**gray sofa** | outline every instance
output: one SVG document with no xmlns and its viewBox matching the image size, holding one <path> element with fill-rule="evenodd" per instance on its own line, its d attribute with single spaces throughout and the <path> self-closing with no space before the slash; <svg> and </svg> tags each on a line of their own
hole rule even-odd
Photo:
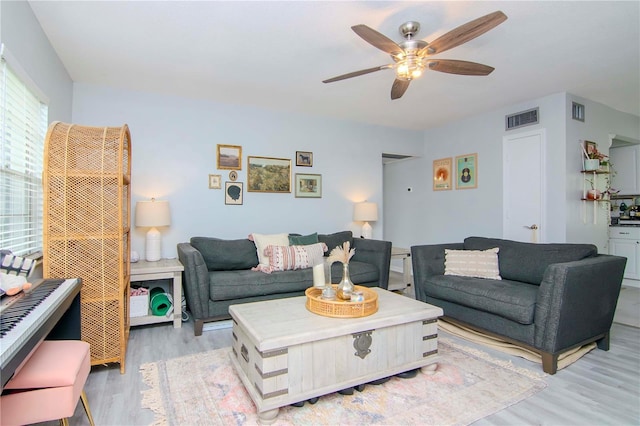
<svg viewBox="0 0 640 426">
<path fill-rule="evenodd" d="M 570 349 L 595 341 L 600 349 L 609 350 L 609 333 L 620 290 L 626 258 L 622 257 L 598 254 L 596 246 L 588 244 L 537 244 L 470 236 L 460 243 L 413 246 L 411 252 L 416 295 L 417 299 L 443 308 L 445 319 L 498 337 L 539 353 L 542 358 L 543 370 L 549 374 L 556 374 L 558 354 Z M 498 247 L 500 280 L 450 275 L 445 275 L 445 249 L 464 250 L 485 250 Z"/>
<path fill-rule="evenodd" d="M 304 295 L 304 291 L 313 284 L 313 273 L 311 268 L 273 272 L 269 274 L 250 270 L 259 263 L 254 241 L 248 239 L 230 240 L 202 237 L 192 237 L 189 243 L 178 243 L 177 248 L 179 259 L 184 266 L 183 287 L 188 307 L 194 318 L 194 331 L 196 336 L 201 336 L 204 322 L 230 318 L 228 311 L 229 305 Z M 326 255 L 334 248 L 348 240 L 356 251 L 349 264 L 350 277 L 353 283 L 362 286 L 388 288 L 388 283 L 391 254 L 391 243 L 386 241 L 353 238 L 351 231 L 345 231 L 332 234 L 318 234 L 318 242 L 324 242 L 328 248 Z M 332 267 L 332 282 L 337 283 L 342 276 L 342 265 L 336 262 Z"/>
</svg>

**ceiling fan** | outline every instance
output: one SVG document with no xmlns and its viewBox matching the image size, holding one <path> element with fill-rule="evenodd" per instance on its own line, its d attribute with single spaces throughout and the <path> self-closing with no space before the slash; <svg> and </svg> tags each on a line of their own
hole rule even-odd
<svg viewBox="0 0 640 426">
<path fill-rule="evenodd" d="M 397 43 L 380 33 L 365 25 L 356 25 L 351 27 L 354 32 L 367 42 L 390 55 L 394 63 L 352 72 L 328 79 L 322 83 L 329 83 L 363 75 L 386 69 L 395 69 L 396 77 L 391 90 L 391 100 L 397 99 L 403 96 L 412 80 L 421 76 L 425 69 L 454 74 L 478 76 L 489 75 L 495 68 L 485 65 L 467 61 L 429 58 L 433 55 L 438 54 L 467 42 L 483 34 L 506 20 L 507 16 L 502 11 L 497 11 L 471 21 L 456 28 L 438 38 L 431 43 L 421 40 L 414 39 L 420 28 L 420 23 L 413 21 L 406 22 L 399 27 L 400 34 L 406 39 L 402 43 Z"/>
</svg>

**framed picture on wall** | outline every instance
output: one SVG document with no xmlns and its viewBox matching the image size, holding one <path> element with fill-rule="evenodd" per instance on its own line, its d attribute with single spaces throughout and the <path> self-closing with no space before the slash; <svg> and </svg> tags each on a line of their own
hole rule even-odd
<svg viewBox="0 0 640 426">
<path fill-rule="evenodd" d="M 225 145 L 217 144 L 217 163 L 218 169 L 235 170 L 241 170 L 242 153 L 242 147 L 233 145 Z"/>
<path fill-rule="evenodd" d="M 227 181 L 225 184 L 225 205 L 243 205 L 243 182 L 231 182 Z"/>
<path fill-rule="evenodd" d="M 585 140 L 584 143 L 584 148 L 587 155 L 597 152 L 597 143 L 595 142 Z"/>
<path fill-rule="evenodd" d="M 248 192 L 255 192 L 291 193 L 291 159 L 248 156 Z"/>
<path fill-rule="evenodd" d="M 322 198 L 322 176 L 319 174 L 301 174 L 295 173 L 295 198 Z"/>
<path fill-rule="evenodd" d="M 458 156 L 456 158 L 456 189 L 470 189 L 477 188 L 478 178 L 477 173 L 478 175 L 477 153 L 469 154 Z"/>
<path fill-rule="evenodd" d="M 296 151 L 296 166 L 311 167 L 313 166 L 313 154 L 312 152 L 300 151 Z"/>
<path fill-rule="evenodd" d="M 209 174 L 209 189 L 221 189 L 221 175 Z"/>
<path fill-rule="evenodd" d="M 452 159 L 450 156 L 449 158 L 439 159 L 433 161 L 433 191 L 452 190 Z"/>
</svg>

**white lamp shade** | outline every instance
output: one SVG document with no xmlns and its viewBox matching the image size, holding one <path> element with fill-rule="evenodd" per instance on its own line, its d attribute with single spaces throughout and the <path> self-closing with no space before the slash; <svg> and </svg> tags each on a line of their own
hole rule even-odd
<svg viewBox="0 0 640 426">
<path fill-rule="evenodd" d="M 378 217 L 377 204 L 373 202 L 363 202 L 354 204 L 354 208 L 353 221 L 362 221 L 366 222 L 371 221 L 377 221 Z"/>
<path fill-rule="evenodd" d="M 135 220 L 136 226 L 150 228 L 146 235 L 145 257 L 147 261 L 157 261 L 161 259 L 161 234 L 155 227 L 170 226 L 170 210 L 168 201 L 158 201 L 153 199 L 149 201 L 140 201 L 136 203 Z"/>
<path fill-rule="evenodd" d="M 148 201 L 138 201 L 136 205 L 135 218 L 135 225 L 141 227 L 150 227 L 169 226 L 171 222 L 170 219 L 170 210 L 168 201 L 154 200 Z"/>
</svg>

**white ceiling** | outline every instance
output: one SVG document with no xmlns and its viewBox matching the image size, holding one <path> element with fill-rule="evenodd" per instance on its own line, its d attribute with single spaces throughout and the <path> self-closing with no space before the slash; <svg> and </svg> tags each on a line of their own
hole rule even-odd
<svg viewBox="0 0 640 426">
<path fill-rule="evenodd" d="M 73 81 L 198 98 L 206 98 L 219 102 L 322 115 L 362 122 L 413 129 L 424 129 L 485 111 L 555 93 L 565 91 L 640 116 L 640 2 L 494 1 L 460 2 L 456 1 L 400 2 L 271 1 L 251 2 L 227 1 L 192 2 L 106 1 L 29 1 L 31 7 Z M 355 24 L 365 24 L 398 42 L 402 40 L 397 27 L 407 20 L 417 20 L 422 28 L 417 37 L 430 41 L 458 26 L 495 10 L 502 10 L 509 19 L 484 35 L 433 58 L 468 60 L 493 66 L 497 69 L 487 77 L 461 76 L 430 71 L 412 83 L 404 97 L 391 102 L 392 69 L 329 84 L 320 81 L 340 74 L 390 63 L 390 56 L 365 42 L 349 28 Z"/>
</svg>

